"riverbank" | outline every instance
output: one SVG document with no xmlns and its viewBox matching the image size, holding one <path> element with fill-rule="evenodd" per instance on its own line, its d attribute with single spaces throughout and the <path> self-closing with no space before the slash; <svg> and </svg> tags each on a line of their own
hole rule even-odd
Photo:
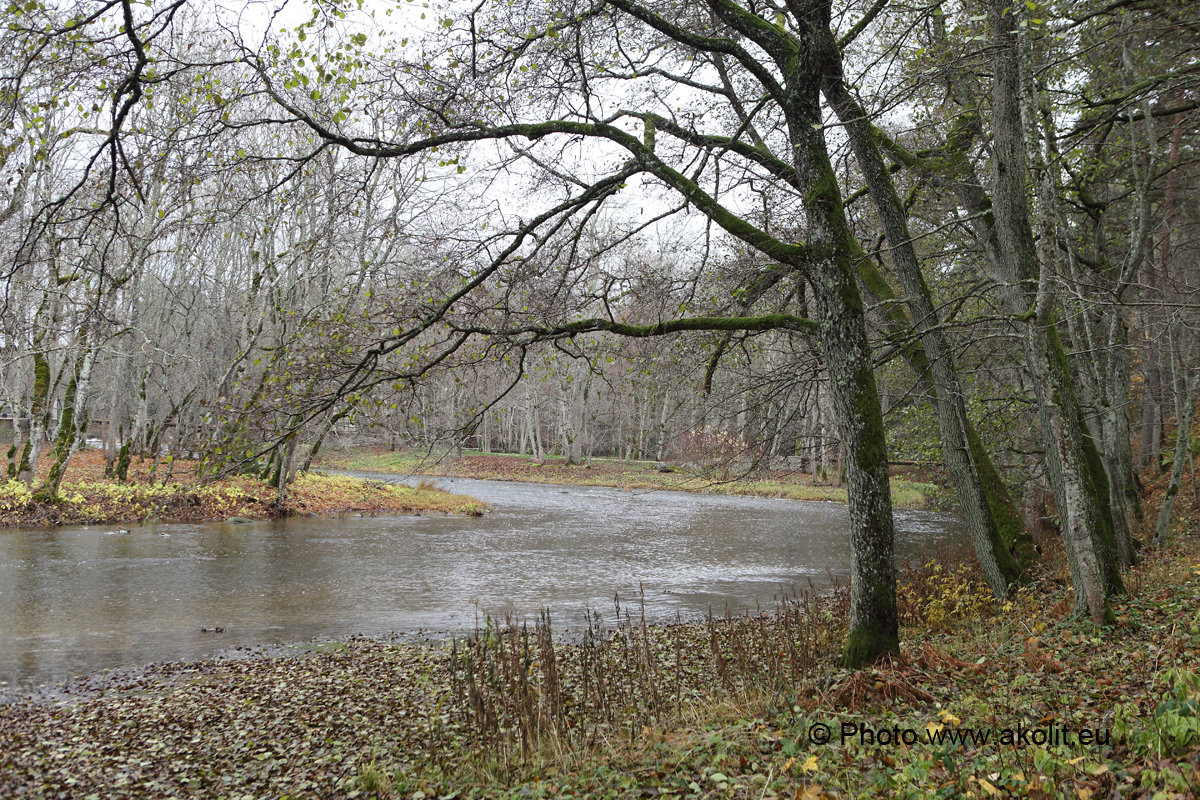
<svg viewBox="0 0 1200 800">
<path fill-rule="evenodd" d="M 51 703 L 0 706 L 0 796 L 136 798 L 149 796 L 390 797 L 844 798 L 849 797 L 1195 797 L 1200 781 L 1200 655 L 1200 538 L 1192 519 L 1170 550 L 1153 552 L 1128 578 L 1129 594 L 1115 602 L 1116 626 L 1104 632 L 1070 615 L 1070 590 L 1059 567 L 1003 605 L 994 603 L 973 569 L 931 566 L 905 574 L 900 593 L 903 655 L 889 664 L 852 674 L 831 666 L 844 630 L 845 592 L 824 599 L 799 597 L 763 615 L 666 626 L 643 626 L 635 605 L 604 635 L 597 626 L 570 645 L 549 636 L 543 621 L 510 631 L 488 623 L 473 639 L 424 644 L 353 640 L 312 646 L 301 656 L 161 664 L 127 677 L 119 674 Z"/>
<path fill-rule="evenodd" d="M 234 476 L 195 486 L 195 462 L 179 460 L 152 471 L 152 463 L 132 463 L 126 484 L 104 476 L 104 456 L 96 451 L 83 451 L 74 457 L 60 487 L 60 501 L 54 504 L 34 502 L 29 488 L 15 481 L 0 482 L 0 527 L 22 527 L 76 524 L 143 524 L 151 522 L 197 522 L 236 519 L 267 519 L 297 514 L 382 513 L 434 512 L 475 515 L 488 511 L 487 505 L 473 498 L 446 492 L 429 485 L 407 487 L 347 476 L 302 474 L 290 485 L 281 505 L 275 488 L 251 476 Z"/>
<path fill-rule="evenodd" d="M 449 477 L 647 490 L 655 489 L 847 503 L 847 488 L 817 481 L 812 475 L 794 472 L 757 472 L 752 475 L 742 475 L 735 469 L 701 469 L 643 461 L 626 461 L 615 459 L 592 459 L 590 465 L 568 465 L 562 458 L 550 456 L 540 463 L 528 456 L 464 451 L 462 457 L 451 454 L 434 457 L 422 452 L 390 451 L 379 446 L 325 452 L 318 462 L 323 468 L 409 475 L 428 475 Z M 944 502 L 947 493 L 932 482 L 894 475 L 891 482 L 894 507 L 916 509 L 937 507 Z"/>
</svg>

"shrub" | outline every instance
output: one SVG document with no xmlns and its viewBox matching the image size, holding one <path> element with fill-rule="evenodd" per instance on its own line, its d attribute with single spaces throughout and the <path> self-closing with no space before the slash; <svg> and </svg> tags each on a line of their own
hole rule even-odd
<svg viewBox="0 0 1200 800">
<path fill-rule="evenodd" d="M 953 627 L 956 621 L 991 614 L 994 597 L 977 566 L 965 563 L 946 566 L 936 560 L 929 560 L 920 567 L 909 567 L 902 572 L 897 591 L 898 606 L 901 624 L 910 625 L 925 625 L 935 628 L 947 629 Z"/>
</svg>

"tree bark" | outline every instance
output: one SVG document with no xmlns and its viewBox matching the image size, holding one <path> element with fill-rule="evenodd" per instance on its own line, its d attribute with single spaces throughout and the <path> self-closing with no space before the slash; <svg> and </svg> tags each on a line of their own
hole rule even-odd
<svg viewBox="0 0 1200 800">
<path fill-rule="evenodd" d="M 1190 441 L 1191 425 L 1198 394 L 1200 394 L 1200 377 L 1196 377 L 1189 381 L 1179 408 L 1174 457 L 1168 486 L 1156 520 L 1154 536 L 1154 543 L 1160 546 L 1164 545 L 1168 534 L 1175 501 L 1180 488 L 1183 473 L 1190 450 Z"/>
<path fill-rule="evenodd" d="M 857 243 L 847 224 L 841 194 L 824 139 L 818 90 L 809 77 L 830 60 L 827 43 L 813 40 L 801 48 L 795 74 L 789 76 L 788 90 L 796 101 L 787 120 L 795 154 L 794 164 L 806 214 L 807 244 L 816 251 L 831 254 L 808 271 L 818 315 L 819 334 L 837 419 L 838 431 L 847 456 L 844 463 L 848 488 L 852 551 L 850 631 L 839 661 L 843 666 L 858 667 L 899 650 L 893 522 L 884 427 L 855 264 Z M 828 3 L 821 6 L 827 31 Z"/>
<path fill-rule="evenodd" d="M 59 428 L 54 447 L 55 461 L 51 466 L 42 485 L 34 494 L 34 500 L 47 503 L 57 502 L 60 485 L 68 467 L 71 458 L 77 450 L 80 431 L 86 431 L 87 423 L 86 400 L 90 387 L 91 374 L 95 356 L 94 350 L 87 345 L 87 332 L 86 325 L 80 336 L 83 349 L 77 357 L 65 391 Z"/>
<path fill-rule="evenodd" d="M 840 62 L 825 77 L 826 93 L 843 124 L 890 243 L 893 266 L 904 290 L 920 344 L 905 348 L 904 356 L 932 396 L 946 470 L 953 483 L 969 536 L 983 572 L 995 596 L 1002 597 L 1021 580 L 1024 573 L 1017 554 L 1030 561 L 1035 553 L 1031 541 L 997 474 L 985 486 L 980 472 L 996 473 L 985 450 L 977 440 L 974 446 L 959 378 L 911 240 L 904 210 L 864 112 L 840 77 Z M 891 292 L 869 258 L 862 257 L 859 269 L 875 272 L 866 282 L 878 295 Z"/>
<path fill-rule="evenodd" d="M 1009 313 L 1024 321 L 1027 361 L 1034 384 L 1046 448 L 1047 471 L 1059 510 L 1064 541 L 1072 573 L 1077 613 L 1085 613 L 1100 625 L 1110 616 L 1109 595 L 1122 589 L 1112 548 L 1112 534 L 1108 503 L 1108 478 L 1084 426 L 1082 410 L 1074 390 L 1072 372 L 1054 322 L 1054 301 L 1048 264 L 1039 259 L 1031 222 L 1032 213 L 1026 188 L 1030 152 L 1037 146 L 1027 138 L 1029 103 L 1022 100 L 1021 57 L 1015 17 L 1005 0 L 990 0 L 989 19 L 994 35 L 993 117 L 994 121 L 994 220 L 1001 261 L 995 265 Z M 1042 248 L 1054 247 L 1053 231 L 1043 231 Z M 1042 216 L 1050 214 L 1051 208 L 1042 208 Z"/>
</svg>

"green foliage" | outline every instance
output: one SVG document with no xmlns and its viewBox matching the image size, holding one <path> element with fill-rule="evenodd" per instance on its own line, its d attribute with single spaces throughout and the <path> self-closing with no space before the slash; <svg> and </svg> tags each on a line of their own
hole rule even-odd
<svg viewBox="0 0 1200 800">
<path fill-rule="evenodd" d="M 941 462 L 941 448 L 936 418 L 931 404 L 923 402 L 914 402 L 890 409 L 886 416 L 888 435 L 889 454 L 892 460 L 934 464 Z"/>
<path fill-rule="evenodd" d="M 1125 737 L 1137 752 L 1159 759 L 1182 757 L 1200 744 L 1200 677 L 1191 669 L 1176 667 L 1164 671 L 1157 683 L 1164 697 L 1155 707 L 1147 725 L 1136 725 L 1133 720 L 1137 715 L 1136 709 L 1129 704 L 1124 704 L 1118 709 L 1115 728 L 1117 735 Z"/>
</svg>

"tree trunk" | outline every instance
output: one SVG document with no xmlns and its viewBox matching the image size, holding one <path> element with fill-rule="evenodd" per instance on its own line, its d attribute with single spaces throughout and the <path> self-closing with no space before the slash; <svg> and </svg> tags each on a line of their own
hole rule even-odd
<svg viewBox="0 0 1200 800">
<path fill-rule="evenodd" d="M 1067 384 L 1070 372 L 1051 322 L 1047 325 L 1031 324 L 1028 330 L 1030 367 L 1037 396 L 1047 460 L 1047 471 L 1059 510 L 1061 531 L 1072 574 L 1076 613 L 1086 613 L 1096 624 L 1103 624 L 1110 615 L 1108 597 L 1121 590 L 1119 575 L 1115 575 L 1115 563 L 1113 551 L 1104 547 L 1101 540 L 1109 512 L 1099 501 L 1099 490 L 1107 491 L 1107 483 L 1098 486 L 1085 449 L 1086 430 L 1073 393 Z M 1059 357 L 1053 360 L 1043 355 L 1047 348 L 1059 347 Z"/>
<path fill-rule="evenodd" d="M 20 480 L 20 475 L 27 469 L 25 465 L 28 459 L 31 448 L 30 437 L 30 420 L 26 417 L 13 417 L 13 440 L 8 453 L 8 463 L 5 476 L 10 480 Z"/>
<path fill-rule="evenodd" d="M 43 484 L 34 495 L 34 499 L 40 502 L 57 502 L 59 488 L 72 456 L 77 450 L 80 432 L 86 430 L 87 424 L 86 402 L 94 359 L 94 351 L 86 345 L 87 333 L 85 328 L 81 335 L 83 350 L 77 358 L 65 391 L 59 429 L 54 448 L 55 459 Z"/>
<path fill-rule="evenodd" d="M 46 435 L 46 417 L 49 409 L 50 377 L 50 364 L 44 353 L 35 348 L 32 355 L 34 362 L 34 385 L 30 408 L 30 427 L 29 438 L 19 460 L 17 479 L 28 486 L 32 487 L 40 454 Z"/>
<path fill-rule="evenodd" d="M 310 468 L 324 441 L 336 423 L 350 414 L 352 408 L 348 407 L 336 413 L 331 415 L 321 429 L 316 439 L 311 445 L 303 463 L 298 471 L 302 472 L 307 472 Z"/>
<path fill-rule="evenodd" d="M 1100 625 L 1110 616 L 1108 595 L 1122 589 L 1112 546 L 1111 516 L 1108 506 L 1108 480 L 1083 423 L 1083 414 L 1074 390 L 1072 373 L 1054 322 L 1054 298 L 1046 253 L 1056 246 L 1053 229 L 1044 230 L 1040 242 L 1044 254 L 1040 261 L 1031 224 L 1032 213 L 1026 187 L 1030 152 L 1037 154 L 1036 142 L 1027 139 L 1030 97 L 1022 98 L 1021 58 L 1016 21 L 1006 0 L 990 0 L 989 21 L 994 33 L 994 217 L 1000 260 L 995 266 L 1009 313 L 1025 321 L 1026 358 L 1034 384 L 1046 448 L 1047 472 L 1059 509 L 1064 542 L 1072 572 L 1077 613 L 1085 613 Z M 1052 213 L 1047 206 L 1038 218 L 1044 220 Z"/>
<path fill-rule="evenodd" d="M 298 437 L 298 433 L 294 432 L 287 437 L 286 443 L 280 455 L 279 473 L 276 486 L 277 490 L 276 502 L 280 510 L 283 510 L 286 497 L 286 488 L 295 477 L 296 471 L 296 462 L 295 455 Z"/>
<path fill-rule="evenodd" d="M 638 412 L 638 422 L 634 455 L 634 460 L 644 460 L 645 456 L 645 438 L 649 406 L 648 397 L 640 403 L 640 408 Z"/>
<path fill-rule="evenodd" d="M 670 391 L 664 393 L 658 427 L 657 450 L 655 459 L 660 462 L 664 460 L 666 441 L 666 425 L 668 417 L 669 404 L 670 400 Z"/>
<path fill-rule="evenodd" d="M 823 347 L 830 375 L 831 390 L 838 415 L 840 437 L 848 452 L 847 473 L 852 550 L 850 633 L 840 659 L 843 666 L 856 667 L 872 662 L 884 653 L 899 651 L 893 524 L 883 420 L 878 401 L 871 354 L 865 335 L 865 321 L 851 259 L 845 258 L 831 267 L 829 276 L 814 287 L 820 309 Z"/>
<path fill-rule="evenodd" d="M 1154 536 L 1154 543 L 1160 546 L 1165 544 L 1170 525 L 1174 505 L 1181 483 L 1182 476 L 1190 450 L 1190 441 L 1191 425 L 1198 394 L 1200 394 L 1200 376 L 1189 381 L 1179 408 L 1174 457 L 1168 486 L 1156 520 Z"/>
<path fill-rule="evenodd" d="M 969 537 L 989 586 L 997 597 L 1005 597 L 1009 588 L 1021 581 L 1024 573 L 1018 554 L 1027 565 L 1034 556 L 1034 547 L 983 446 L 972 446 L 972 435 L 964 398 L 951 351 L 943 332 L 909 234 L 905 211 L 877 145 L 865 112 L 852 96 L 836 71 L 826 77 L 826 93 L 845 128 L 890 244 L 893 266 L 904 290 L 920 342 L 904 349 L 905 358 L 931 395 L 939 429 L 939 437 L 947 472 L 954 486 Z M 859 257 L 859 273 L 869 270 L 873 273 L 864 281 L 879 300 L 891 299 L 891 289 L 869 258 Z M 984 470 L 997 478 L 985 485 L 980 475 Z M 893 313 L 903 317 L 903 312 L 893 304 Z"/>
<path fill-rule="evenodd" d="M 866 334 L 866 320 L 855 267 L 857 243 L 847 224 L 838 182 L 826 148 L 818 90 L 810 78 L 829 60 L 818 42 L 810 41 L 801 54 L 815 61 L 807 64 L 802 57 L 794 75 L 789 76 L 787 90 L 796 101 L 788 120 L 789 133 L 795 152 L 794 164 L 806 216 L 807 243 L 813 250 L 832 254 L 808 270 L 818 316 L 818 328 L 842 445 L 846 451 L 845 470 L 848 483 L 850 531 L 852 550 L 850 628 L 839 662 L 846 667 L 860 667 L 899 649 L 893 521 L 883 420 L 874 374 L 873 358 Z"/>
<path fill-rule="evenodd" d="M 1119 563 L 1122 569 L 1127 569 L 1137 562 L 1137 549 L 1131 525 L 1132 520 L 1140 516 L 1140 502 L 1133 483 L 1132 459 L 1130 445 L 1130 432 L 1125 404 L 1118 404 L 1107 398 L 1101 410 L 1100 424 L 1102 448 L 1109 478 L 1110 498 L 1113 508 L 1114 535 Z M 1114 371 L 1118 375 L 1124 375 L 1124 394 L 1128 396 L 1129 377 L 1128 358 L 1124 351 L 1110 355 L 1125 362 L 1125 366 Z"/>
<path fill-rule="evenodd" d="M 531 443 L 532 451 L 535 461 L 540 464 L 545 462 L 545 454 L 541 437 L 541 429 L 540 408 L 535 404 L 530 422 L 531 426 Z"/>
</svg>

